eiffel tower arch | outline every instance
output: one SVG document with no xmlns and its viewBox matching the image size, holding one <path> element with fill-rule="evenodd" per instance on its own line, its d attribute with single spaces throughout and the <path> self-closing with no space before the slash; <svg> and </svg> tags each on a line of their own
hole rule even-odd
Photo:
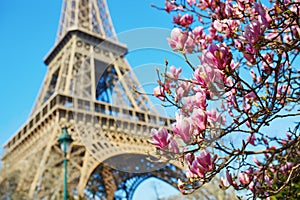
<svg viewBox="0 0 300 200">
<path fill-rule="evenodd" d="M 48 70 L 31 114 L 28 120 L 20 129 L 5 145 L 6 150 L 2 158 L 3 169 L 0 178 L 0 183 L 10 180 L 6 175 L 17 174 L 17 181 L 12 187 L 22 195 L 28 194 L 28 199 L 60 199 L 62 195 L 63 181 L 63 153 L 59 147 L 57 140 L 61 132 L 62 127 L 66 127 L 73 140 L 67 155 L 68 161 L 68 190 L 70 195 L 75 197 L 84 196 L 88 198 L 96 197 L 100 199 L 118 199 L 118 195 L 131 200 L 134 191 L 141 182 L 150 177 L 156 177 L 176 187 L 176 181 L 173 177 L 182 177 L 181 165 L 177 163 L 165 165 L 158 162 L 150 162 L 147 158 L 147 152 L 153 151 L 153 147 L 146 142 L 152 128 L 158 128 L 162 125 L 170 127 L 172 119 L 161 116 L 154 110 L 147 96 L 140 95 L 133 90 L 133 86 L 140 86 L 130 66 L 124 57 L 127 51 L 126 46 L 118 41 L 105 0 L 64 0 L 61 13 L 61 17 L 55 45 L 45 59 Z"/>
</svg>

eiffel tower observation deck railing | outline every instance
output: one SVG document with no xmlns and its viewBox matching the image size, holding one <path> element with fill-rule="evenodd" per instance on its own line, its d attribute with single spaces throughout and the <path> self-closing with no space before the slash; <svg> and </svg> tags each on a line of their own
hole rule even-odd
<svg viewBox="0 0 300 200">
<path fill-rule="evenodd" d="M 172 118 L 169 118 L 153 114 L 138 111 L 129 107 L 119 106 L 115 106 L 105 102 L 95 101 L 93 102 L 89 99 L 76 99 L 78 102 L 77 113 L 79 119 L 80 117 L 85 124 L 93 121 L 92 116 L 97 117 L 101 120 L 102 129 L 119 129 L 126 133 L 127 132 L 140 138 L 145 140 L 145 137 L 149 137 L 150 130 L 153 128 L 158 128 L 163 125 L 169 127 L 172 122 Z M 40 110 L 36 112 L 18 132 L 4 145 L 5 151 L 3 158 L 5 158 L 7 154 L 17 150 L 18 151 L 22 150 L 17 148 L 23 143 L 31 140 L 31 137 L 37 137 L 32 134 L 32 130 L 36 128 L 42 121 L 57 110 L 61 118 L 66 118 L 67 121 L 74 119 L 74 100 L 73 96 L 57 95 L 51 98 Z M 95 110 L 91 110 L 93 106 Z"/>
</svg>

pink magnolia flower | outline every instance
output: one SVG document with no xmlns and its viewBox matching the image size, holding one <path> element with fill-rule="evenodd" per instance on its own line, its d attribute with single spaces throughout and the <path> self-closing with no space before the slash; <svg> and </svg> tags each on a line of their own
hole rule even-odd
<svg viewBox="0 0 300 200">
<path fill-rule="evenodd" d="M 213 22 L 213 26 L 218 32 L 222 32 L 223 30 L 223 24 L 220 20 L 216 20 Z"/>
<path fill-rule="evenodd" d="M 252 54 L 247 53 L 243 53 L 244 57 L 251 63 L 254 64 L 256 60 L 255 59 L 254 55 Z"/>
<path fill-rule="evenodd" d="M 292 139 L 291 134 L 287 132 L 286 135 L 288 140 L 291 140 Z"/>
<path fill-rule="evenodd" d="M 220 183 L 221 189 L 227 189 L 230 185 L 226 179 L 222 177 L 221 178 Z"/>
<path fill-rule="evenodd" d="M 265 175 L 264 179 L 268 186 L 271 187 L 272 187 L 273 184 L 271 183 L 274 181 L 271 181 L 269 176 L 267 175 Z"/>
<path fill-rule="evenodd" d="M 176 154 L 180 153 L 179 152 L 179 148 L 177 143 L 175 139 L 173 138 L 175 137 L 171 137 L 170 139 L 169 148 L 170 152 L 172 152 Z"/>
<path fill-rule="evenodd" d="M 226 177 L 229 184 L 236 188 L 237 188 L 237 184 L 233 179 L 231 175 L 227 169 L 226 172 Z"/>
<path fill-rule="evenodd" d="M 239 23 L 235 20 L 228 19 L 225 19 L 221 20 L 215 20 L 213 23 L 214 28 L 219 32 L 224 34 L 228 37 L 233 36 L 235 32 L 235 31 L 239 25 Z"/>
<path fill-rule="evenodd" d="M 224 8 L 226 16 L 229 17 L 233 17 L 234 11 L 235 9 L 232 4 L 228 1 L 226 1 L 225 4 L 225 10 Z"/>
<path fill-rule="evenodd" d="M 291 170 L 293 166 L 293 163 L 291 162 L 287 162 L 286 164 L 279 168 L 279 171 L 285 174 L 287 174 L 289 170 Z"/>
<path fill-rule="evenodd" d="M 209 85 L 214 84 L 216 84 L 221 87 L 224 83 L 224 73 L 220 70 L 215 67 L 215 66 L 204 65 L 202 66 L 198 66 L 194 73 L 194 77 L 196 78 L 196 83 L 206 89 L 207 87 L 209 90 Z"/>
<path fill-rule="evenodd" d="M 171 70 L 167 72 L 167 77 L 171 78 L 175 80 L 179 80 L 178 79 L 182 71 L 182 68 L 178 68 L 178 70 L 175 66 L 171 66 L 170 69 Z"/>
<path fill-rule="evenodd" d="M 266 8 L 260 3 L 255 2 L 254 5 L 254 10 L 258 15 L 259 22 L 265 26 L 265 27 L 269 27 L 270 22 L 271 24 L 272 19 L 266 10 Z"/>
<path fill-rule="evenodd" d="M 248 173 L 244 172 L 240 173 L 238 174 L 240 175 L 238 175 L 240 183 L 244 185 L 248 185 L 250 183 L 251 179 L 250 175 Z"/>
<path fill-rule="evenodd" d="M 195 157 L 193 153 L 188 153 L 187 155 L 186 153 L 186 157 L 185 155 L 187 162 L 188 160 L 188 164 L 191 165 L 192 165 L 193 160 L 194 162 Z"/>
<path fill-rule="evenodd" d="M 184 33 L 181 29 L 177 28 L 174 28 L 171 32 L 171 38 L 167 38 L 168 42 L 170 46 L 175 52 L 178 51 L 187 51 L 185 52 L 190 53 L 193 51 L 194 47 L 194 42 L 192 38 L 191 37 L 188 32 L 184 31 Z"/>
<path fill-rule="evenodd" d="M 240 52 L 243 48 L 243 44 L 240 40 L 236 39 L 235 41 L 234 39 L 235 46 Z"/>
<path fill-rule="evenodd" d="M 189 166 L 190 172 L 196 175 L 200 178 L 204 178 L 207 172 L 209 172 L 213 170 L 214 168 L 214 163 L 216 159 L 216 156 L 215 156 L 212 158 L 209 152 L 205 151 L 202 151 L 198 157 L 197 155 L 192 163 L 193 164 Z"/>
<path fill-rule="evenodd" d="M 199 0 L 199 3 L 197 5 L 200 9 L 204 10 L 208 8 L 214 9 L 216 6 L 216 2 L 213 0 Z"/>
<path fill-rule="evenodd" d="M 239 177 L 240 182 L 244 185 L 248 185 L 252 180 L 253 178 L 253 174 L 254 172 L 252 167 L 250 167 L 250 168 L 243 172 L 239 173 L 238 177 Z"/>
<path fill-rule="evenodd" d="M 171 3 L 168 1 L 167 2 L 166 0 L 165 9 L 169 14 L 170 12 L 171 11 L 175 9 L 175 6 Z"/>
<path fill-rule="evenodd" d="M 212 171 L 214 168 L 214 163 L 216 159 L 216 156 L 212 157 L 211 158 L 211 154 L 207 151 L 203 150 L 205 151 L 200 152 L 200 155 L 195 157 L 195 161 L 200 165 L 208 172 L 208 171 Z"/>
<path fill-rule="evenodd" d="M 177 87 L 176 88 L 175 92 L 176 94 L 176 101 L 181 100 L 183 97 L 187 97 L 192 88 L 192 84 L 190 82 L 180 81 Z"/>
<path fill-rule="evenodd" d="M 255 184 L 253 180 L 251 183 L 250 181 L 249 187 L 250 191 L 254 192 L 256 190 L 261 188 L 261 184 L 259 182 L 255 182 Z"/>
<path fill-rule="evenodd" d="M 208 43 L 212 43 L 213 39 L 215 39 L 217 36 L 216 32 L 218 31 L 213 27 L 215 26 L 210 26 L 209 29 L 209 34 L 207 35 L 207 39 Z"/>
<path fill-rule="evenodd" d="M 151 128 L 152 140 L 148 140 L 148 142 L 157 147 L 161 149 L 163 149 L 169 146 L 171 136 L 166 129 L 167 128 L 162 127 L 158 129 L 160 130 L 152 129 Z"/>
<path fill-rule="evenodd" d="M 204 72 L 202 67 L 198 67 L 195 71 L 194 74 L 193 74 L 196 80 L 195 79 L 195 83 L 201 86 L 201 87 L 205 89 L 208 88 L 207 81 L 207 77 L 205 72 Z"/>
<path fill-rule="evenodd" d="M 226 94 L 227 98 L 227 102 L 229 106 L 230 105 L 234 107 L 235 108 L 239 107 L 238 106 L 235 94 L 235 90 L 230 90 L 232 91 L 228 91 Z"/>
<path fill-rule="evenodd" d="M 253 20 L 250 24 L 245 27 L 245 32 L 244 36 L 247 42 L 253 45 L 258 41 L 263 34 L 264 33 L 264 29 L 261 28 L 262 24 L 258 21 L 257 20 Z"/>
<path fill-rule="evenodd" d="M 189 25 L 193 23 L 193 15 L 187 14 L 186 14 L 182 16 L 179 13 L 178 15 L 173 17 L 173 23 L 184 27 L 188 27 Z"/>
<path fill-rule="evenodd" d="M 258 160 L 254 155 L 253 158 L 253 162 L 258 165 L 260 165 L 261 164 L 259 160 L 258 162 Z"/>
<path fill-rule="evenodd" d="M 163 101 L 165 100 L 165 98 L 164 89 L 160 86 L 156 86 L 158 87 L 155 87 L 153 92 L 154 96 L 158 98 Z"/>
<path fill-rule="evenodd" d="M 243 56 L 251 63 L 254 64 L 256 61 L 255 57 L 256 51 L 252 45 L 247 45 L 245 49 L 246 51 L 247 52 L 243 52 Z"/>
<path fill-rule="evenodd" d="M 191 6 L 196 4 L 196 0 L 187 0 L 188 5 L 190 5 Z"/>
<path fill-rule="evenodd" d="M 186 27 L 193 23 L 193 15 L 188 14 L 184 14 L 186 15 L 182 16 L 181 20 L 180 18 L 181 24 L 182 26 Z"/>
<path fill-rule="evenodd" d="M 196 133 L 200 134 L 202 132 L 206 129 L 207 120 L 207 116 L 205 112 L 202 109 L 198 108 L 196 109 L 194 109 L 193 114 L 192 112 L 191 118 L 193 122 L 193 126 L 195 127 L 197 131 Z"/>
<path fill-rule="evenodd" d="M 187 32 L 184 32 L 178 28 L 174 28 L 171 32 L 171 38 L 167 38 L 168 42 L 172 49 L 176 51 L 181 50 L 184 48 L 184 45 L 186 41 L 188 36 Z"/>
<path fill-rule="evenodd" d="M 254 134 L 253 134 L 247 138 L 247 140 L 250 144 L 255 145 L 255 142 L 256 138 Z"/>
<path fill-rule="evenodd" d="M 250 128 L 251 127 L 251 123 L 250 120 L 248 120 L 245 122 L 246 126 Z M 248 111 L 247 110 L 247 112 L 248 112 Z"/>
<path fill-rule="evenodd" d="M 209 125 L 214 127 L 217 123 L 221 125 L 222 124 L 224 124 L 225 120 L 222 116 L 221 113 L 217 113 L 217 112 L 214 108 L 213 110 L 207 111 L 206 110 L 207 120 L 207 121 L 211 124 Z"/>
<path fill-rule="evenodd" d="M 207 38 L 206 37 L 206 33 L 205 35 L 204 28 L 201 26 L 197 26 L 197 27 L 193 29 L 193 32 L 192 30 L 194 40 L 197 41 L 203 39 Z"/>
<path fill-rule="evenodd" d="M 189 112 L 194 112 L 192 111 L 196 108 L 200 108 L 204 110 L 205 110 L 206 106 L 206 95 L 205 91 L 201 90 L 200 90 L 194 95 L 183 98 L 184 104 L 182 108 L 184 111 Z"/>
<path fill-rule="evenodd" d="M 253 92 L 250 92 L 243 97 L 246 99 L 256 99 L 257 97 L 255 93 L 256 92 L 251 91 Z"/>
<path fill-rule="evenodd" d="M 191 140 L 192 131 L 191 120 L 188 118 L 187 118 L 182 115 L 178 114 L 176 114 L 176 122 L 173 124 L 172 129 L 174 133 L 175 134 L 179 136 L 185 143 L 189 143 Z"/>
<path fill-rule="evenodd" d="M 179 13 L 177 16 L 173 16 L 173 23 L 176 24 L 180 24 L 181 15 Z"/>
<path fill-rule="evenodd" d="M 231 62 L 232 55 L 231 54 L 229 51 L 228 47 L 221 45 L 219 45 L 211 44 L 208 51 L 205 52 L 200 58 L 201 63 L 204 64 L 204 63 L 212 67 L 216 66 L 218 69 L 222 70 L 227 66 L 225 65 L 229 65 Z"/>
<path fill-rule="evenodd" d="M 192 39 L 191 35 L 190 33 L 185 43 L 184 50 L 186 53 L 192 53 L 195 47 L 195 44 L 193 38 Z"/>
</svg>

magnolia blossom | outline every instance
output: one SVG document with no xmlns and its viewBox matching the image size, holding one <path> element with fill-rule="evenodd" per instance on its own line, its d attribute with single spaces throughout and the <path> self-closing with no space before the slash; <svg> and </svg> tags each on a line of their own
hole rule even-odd
<svg viewBox="0 0 300 200">
<path fill-rule="evenodd" d="M 237 39 L 235 40 L 234 41 L 235 47 L 240 51 L 242 51 L 243 47 L 243 42 L 242 44 L 241 40 Z"/>
<path fill-rule="evenodd" d="M 204 28 L 202 26 L 198 26 L 194 28 L 192 32 L 193 34 L 194 39 L 195 41 L 199 41 L 199 40 L 207 38 L 206 37 L 206 33 L 205 35 Z"/>
<path fill-rule="evenodd" d="M 195 45 L 193 40 L 190 35 L 187 31 L 182 31 L 182 30 L 178 28 L 174 28 L 171 32 L 171 38 L 167 38 L 168 41 L 170 46 L 173 50 L 174 51 L 183 51 L 188 53 L 192 53 L 193 50 Z"/>
<path fill-rule="evenodd" d="M 254 155 L 253 158 L 253 162 L 258 165 L 260 165 L 261 164 L 259 160 L 258 162 L 258 160 Z"/>
<path fill-rule="evenodd" d="M 189 118 L 182 116 L 184 115 L 176 114 L 176 122 L 173 124 L 172 129 L 174 133 L 175 134 L 179 136 L 185 143 L 189 143 L 191 140 L 192 131 L 193 131 L 191 124 L 191 120 Z"/>
<path fill-rule="evenodd" d="M 171 11 L 175 9 L 175 6 L 171 3 L 168 1 L 167 2 L 166 0 L 165 9 L 169 14 L 170 12 Z"/>
<path fill-rule="evenodd" d="M 196 4 L 196 0 L 187 0 L 187 3 L 191 6 Z"/>
<path fill-rule="evenodd" d="M 222 116 L 220 112 L 219 114 L 215 109 L 211 110 L 207 111 L 206 110 L 207 120 L 209 123 L 211 127 L 215 127 L 216 124 L 224 124 L 225 120 Z"/>
<path fill-rule="evenodd" d="M 255 145 L 255 141 L 256 139 L 255 134 L 253 134 L 247 138 L 247 140 L 250 144 Z"/>
<path fill-rule="evenodd" d="M 219 70 L 221 70 L 225 69 L 226 65 L 229 65 L 231 62 L 232 55 L 231 54 L 229 51 L 228 47 L 221 45 L 219 45 L 211 44 L 209 48 L 200 58 L 201 63 L 204 64 L 204 63 L 212 67 L 216 66 Z"/>
<path fill-rule="evenodd" d="M 241 183 L 241 184 L 246 185 L 248 185 L 250 182 L 250 177 L 248 173 L 242 172 L 241 174 L 240 172 L 238 176 Z"/>
<path fill-rule="evenodd" d="M 228 170 L 226 170 L 226 177 L 229 184 L 236 188 L 238 187 L 237 183 L 235 182 Z"/>
<path fill-rule="evenodd" d="M 247 51 L 243 52 L 243 56 L 251 63 L 254 64 L 256 62 L 255 57 L 256 51 L 253 46 L 248 44 L 247 46 L 246 44 L 245 50 Z"/>
<path fill-rule="evenodd" d="M 195 45 L 197 45 L 198 49 L 198 51 L 201 51 L 207 48 L 208 47 L 207 40 L 207 36 L 202 26 L 198 26 L 193 29 L 192 34 L 193 36 L 192 37 L 194 40 Z"/>
<path fill-rule="evenodd" d="M 284 172 L 282 173 L 287 174 L 288 171 L 292 169 L 293 165 L 293 163 L 291 162 L 287 162 L 286 164 L 281 167 L 280 167 L 279 171 Z"/>
<path fill-rule="evenodd" d="M 176 94 L 176 101 L 178 101 L 182 99 L 183 97 L 187 97 L 193 86 L 190 82 L 180 81 L 176 88 L 175 92 Z"/>
<path fill-rule="evenodd" d="M 184 27 L 188 27 L 189 25 L 193 23 L 193 16 L 188 14 L 186 14 L 182 16 L 180 14 L 178 15 L 173 17 L 173 23 L 180 25 Z"/>
<path fill-rule="evenodd" d="M 175 66 L 171 66 L 170 68 L 170 72 L 169 70 L 166 75 L 167 75 L 167 77 L 175 80 L 179 80 L 178 79 L 182 71 L 182 68 L 178 68 L 178 70 Z"/>
<path fill-rule="evenodd" d="M 206 89 L 210 89 L 210 86 L 215 84 L 221 87 L 224 83 L 223 79 L 224 77 L 224 73 L 220 70 L 214 67 L 209 66 L 205 65 L 206 66 L 198 66 L 194 73 L 194 77 L 196 78 L 196 83 L 200 85 L 204 88 Z"/>
<path fill-rule="evenodd" d="M 272 19 L 266 10 L 261 3 L 256 3 L 255 1 L 254 6 L 254 10 L 258 15 L 258 19 L 260 23 L 264 25 L 264 28 L 267 28 L 272 20 Z"/>
<path fill-rule="evenodd" d="M 201 150 L 200 155 L 196 156 L 195 157 L 192 163 L 189 167 L 190 172 L 200 178 L 204 178 L 206 173 L 207 173 L 213 170 L 214 168 L 214 164 L 216 157 L 211 157 L 210 153 L 206 151 L 202 151 Z"/>
<path fill-rule="evenodd" d="M 199 134 L 202 132 L 206 129 L 207 119 L 206 113 L 201 109 L 199 107 L 198 109 L 194 109 L 193 113 L 192 113 L 191 117 L 193 124 L 197 131 L 197 132 L 194 133 Z"/>
<path fill-rule="evenodd" d="M 153 92 L 155 97 L 159 98 L 160 100 L 164 101 L 165 97 L 164 93 L 164 89 L 160 86 L 156 86 L 158 87 L 155 87 Z"/>
<path fill-rule="evenodd" d="M 235 94 L 236 93 L 234 89 L 226 93 L 227 99 L 227 103 L 228 107 L 233 106 L 235 108 L 239 107 L 238 106 Z"/>
<path fill-rule="evenodd" d="M 169 44 L 174 51 L 183 50 L 184 46 L 188 36 L 187 32 L 183 32 L 182 30 L 178 28 L 174 28 L 171 32 L 171 38 L 167 38 L 167 39 L 169 43 Z"/>
<path fill-rule="evenodd" d="M 180 151 L 177 143 L 175 139 L 173 138 L 175 137 L 171 137 L 170 140 L 169 147 L 169 151 L 173 153 L 178 154 Z"/>
<path fill-rule="evenodd" d="M 186 161 L 187 161 L 189 165 L 192 165 L 193 161 L 194 161 L 195 157 L 194 153 L 188 153 L 187 155 L 186 153 L 185 159 L 186 157 Z"/>
<path fill-rule="evenodd" d="M 214 28 L 219 32 L 223 33 L 228 37 L 233 36 L 235 32 L 239 25 L 239 24 L 236 20 L 224 19 L 222 20 L 215 20 L 213 23 Z"/>
<path fill-rule="evenodd" d="M 216 1 L 212 0 L 199 0 L 199 2 L 197 6 L 201 9 L 204 10 L 208 8 L 215 8 L 216 6 Z"/>
<path fill-rule="evenodd" d="M 162 127 L 158 129 L 160 130 L 155 129 L 151 129 L 152 139 L 153 140 L 148 140 L 148 142 L 157 147 L 161 149 L 162 149 L 166 148 L 169 144 L 170 142 L 171 136 L 166 129 L 167 128 Z"/>
<path fill-rule="evenodd" d="M 263 27 L 262 29 L 262 24 L 258 21 L 257 20 L 253 20 L 250 24 L 245 27 L 245 34 L 244 36 L 247 42 L 253 45 L 258 41 L 263 34 L 265 29 Z"/>
<path fill-rule="evenodd" d="M 206 94 L 203 90 L 199 90 L 196 94 L 191 96 L 185 97 L 183 99 L 184 104 L 182 108 L 185 112 L 193 112 L 194 109 L 201 108 L 203 110 L 205 109 L 207 105 L 206 104 Z"/>
</svg>

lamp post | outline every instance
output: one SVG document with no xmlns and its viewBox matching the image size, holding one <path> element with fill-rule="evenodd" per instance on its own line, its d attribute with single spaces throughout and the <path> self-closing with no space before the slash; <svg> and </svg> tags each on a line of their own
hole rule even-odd
<svg viewBox="0 0 300 200">
<path fill-rule="evenodd" d="M 64 200 L 67 200 L 68 196 L 67 185 L 67 158 L 66 156 L 71 143 L 73 140 L 70 134 L 68 134 L 67 129 L 67 127 L 63 127 L 62 130 L 62 134 L 59 136 L 58 141 L 62 150 L 64 153 L 64 186 Z"/>
</svg>

